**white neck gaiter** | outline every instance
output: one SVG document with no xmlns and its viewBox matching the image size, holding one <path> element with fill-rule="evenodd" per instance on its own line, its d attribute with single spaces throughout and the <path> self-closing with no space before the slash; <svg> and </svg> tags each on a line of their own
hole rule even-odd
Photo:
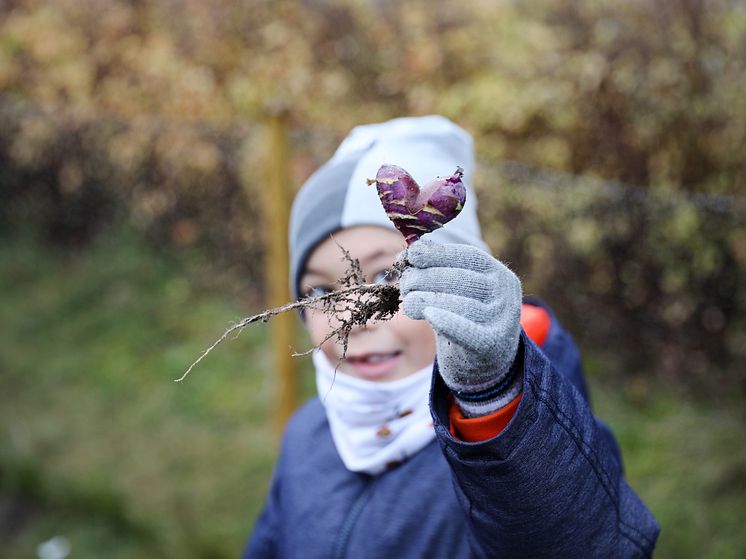
<svg viewBox="0 0 746 559">
<path fill-rule="evenodd" d="M 336 370 L 320 349 L 313 352 L 313 361 L 315 366 L 318 395 L 325 408 L 335 446 L 345 466 L 352 471 L 376 475 L 405 460 L 426 446 L 435 436 L 429 408 L 429 392 L 431 383 L 432 365 L 400 380 L 388 382 L 375 382 L 359 379 Z"/>
</svg>

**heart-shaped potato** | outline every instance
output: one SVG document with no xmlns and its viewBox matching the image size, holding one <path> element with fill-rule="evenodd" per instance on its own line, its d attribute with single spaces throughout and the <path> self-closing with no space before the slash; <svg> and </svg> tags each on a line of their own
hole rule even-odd
<svg viewBox="0 0 746 559">
<path fill-rule="evenodd" d="M 439 177 L 420 187 L 411 175 L 404 169 L 395 165 L 384 164 L 379 168 L 375 180 L 370 180 L 369 184 L 375 182 L 380 200 L 389 218 L 404 236 L 407 244 L 411 244 L 425 234 L 440 228 L 459 214 L 465 202 L 466 189 L 462 181 L 463 171 L 459 166 L 454 174 L 448 177 Z"/>
</svg>

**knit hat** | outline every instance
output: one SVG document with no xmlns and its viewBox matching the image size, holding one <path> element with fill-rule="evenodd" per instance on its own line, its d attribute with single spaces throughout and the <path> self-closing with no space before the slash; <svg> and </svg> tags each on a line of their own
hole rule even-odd
<svg viewBox="0 0 746 559">
<path fill-rule="evenodd" d="M 296 197 L 291 211 L 289 233 L 290 267 L 290 285 L 294 298 L 298 299 L 300 277 L 311 251 L 331 234 L 340 229 L 361 225 L 374 225 L 395 229 L 382 207 L 375 186 L 367 184 L 367 179 L 374 178 L 381 164 L 393 164 L 405 168 L 421 186 L 438 176 L 450 176 L 460 166 L 464 171 L 463 181 L 467 189 L 466 202 L 461 213 L 444 227 L 427 235 L 433 241 L 469 244 L 488 250 L 482 239 L 477 216 L 477 203 L 472 187 L 474 165 L 473 142 L 468 133 L 444 117 L 438 116 L 400 118 L 378 124 L 363 125 L 354 128 L 341 144 L 331 159 L 316 171 L 301 188 Z"/>
</svg>

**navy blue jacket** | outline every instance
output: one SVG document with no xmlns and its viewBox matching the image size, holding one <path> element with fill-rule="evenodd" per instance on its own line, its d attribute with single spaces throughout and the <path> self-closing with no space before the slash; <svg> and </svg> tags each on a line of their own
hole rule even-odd
<svg viewBox="0 0 746 559">
<path fill-rule="evenodd" d="M 590 411 L 578 351 L 570 337 L 554 318 L 547 339 L 541 349 L 522 334 L 518 356 L 524 368 L 524 395 L 511 422 L 499 436 L 487 441 L 475 443 L 461 442 L 450 435 L 448 390 L 435 370 L 430 402 L 437 439 L 403 464 L 378 476 L 349 472 L 337 454 L 321 402 L 315 397 L 294 415 L 287 428 L 265 508 L 257 522 L 244 556 L 248 558 L 511 558 L 624 558 L 650 557 L 660 528 L 652 515 L 623 479 L 621 460 L 612 434 Z"/>
</svg>

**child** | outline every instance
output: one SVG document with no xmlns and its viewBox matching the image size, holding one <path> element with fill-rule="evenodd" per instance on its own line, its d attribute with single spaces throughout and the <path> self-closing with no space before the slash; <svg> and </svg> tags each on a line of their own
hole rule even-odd
<svg viewBox="0 0 746 559">
<path fill-rule="evenodd" d="M 359 260 L 367 282 L 399 282 L 403 306 L 392 320 L 374 322 L 352 329 L 345 359 L 336 339 L 323 342 L 335 324 L 320 311 L 306 311 L 304 321 L 313 343 L 322 345 L 313 355 L 319 395 L 297 412 L 287 427 L 269 496 L 246 550 L 246 558 L 356 558 L 651 557 L 659 529 L 655 519 L 623 479 L 621 460 L 612 433 L 591 414 L 577 348 L 548 308 L 538 301 L 522 302 L 520 281 L 507 267 L 489 255 L 480 235 L 474 194 L 469 186 L 474 163 L 471 137 L 448 120 L 435 116 L 403 119 L 355 128 L 330 160 L 307 181 L 295 200 L 290 224 L 291 284 L 296 296 L 318 295 L 339 288 L 335 283 L 347 270 L 337 242 Z M 408 266 L 399 278 L 389 270 L 406 243 L 383 212 L 374 187 L 366 183 L 383 163 L 401 165 L 421 184 L 437 176 L 451 175 L 458 165 L 466 170 L 467 202 L 459 217 L 408 247 Z"/>
</svg>

